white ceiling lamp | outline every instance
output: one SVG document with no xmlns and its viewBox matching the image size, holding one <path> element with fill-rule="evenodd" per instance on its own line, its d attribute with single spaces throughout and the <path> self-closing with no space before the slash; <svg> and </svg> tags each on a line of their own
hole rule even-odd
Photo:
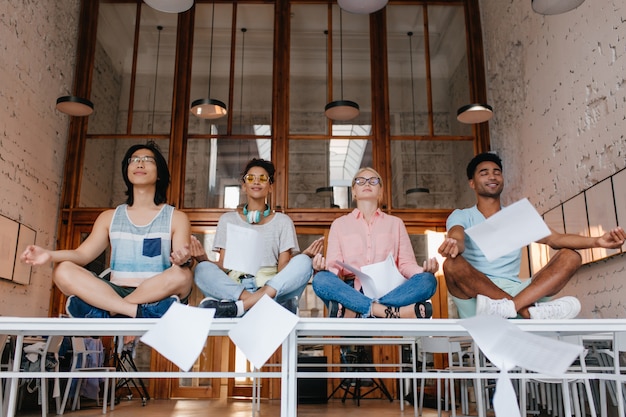
<svg viewBox="0 0 626 417">
<path fill-rule="evenodd" d="M 340 53 L 340 83 L 341 99 L 329 102 L 325 107 L 325 114 L 327 118 L 337 121 L 345 121 L 353 119 L 359 115 L 360 111 L 359 105 L 356 102 L 348 100 L 344 100 L 343 95 L 343 42 L 342 19 L 342 9 L 340 9 Z"/>
<path fill-rule="evenodd" d="M 554 15 L 564 13 L 574 9 L 581 5 L 585 0 L 531 0 L 532 5 L 532 9 L 537 13 L 547 15 Z"/>
<path fill-rule="evenodd" d="M 338 5 L 344 10 L 351 13 L 362 14 L 370 14 L 375 12 L 385 7 L 389 0 L 338 0 Z"/>
<path fill-rule="evenodd" d="M 194 0 L 143 0 L 146 4 L 154 9 L 162 12 L 171 13 L 179 13 L 184 12 L 190 9 L 194 5 Z"/>
<path fill-rule="evenodd" d="M 493 115 L 493 109 L 490 105 L 486 104 L 474 103 L 475 104 L 470 104 L 460 107 L 457 112 L 457 120 L 462 123 L 471 124 L 483 123 L 491 119 Z"/>
</svg>

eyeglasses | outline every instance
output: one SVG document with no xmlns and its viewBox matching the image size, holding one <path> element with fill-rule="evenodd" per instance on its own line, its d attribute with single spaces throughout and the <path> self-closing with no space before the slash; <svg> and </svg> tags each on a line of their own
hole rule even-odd
<svg viewBox="0 0 626 417">
<path fill-rule="evenodd" d="M 247 183 L 252 183 L 258 178 L 259 183 L 266 183 L 270 180 L 269 176 L 268 176 L 264 174 L 257 175 L 253 174 L 247 174 L 243 176 L 243 181 Z"/>
<path fill-rule="evenodd" d="M 373 186 L 380 184 L 381 180 L 379 177 L 372 177 L 368 178 L 362 177 L 357 177 L 355 178 L 354 179 L 354 183 L 358 185 L 362 186 L 368 183 Z"/>
<path fill-rule="evenodd" d="M 154 157 L 150 156 L 136 156 L 128 158 L 128 165 L 142 163 L 144 164 L 147 163 L 155 163 L 156 161 Z"/>
</svg>

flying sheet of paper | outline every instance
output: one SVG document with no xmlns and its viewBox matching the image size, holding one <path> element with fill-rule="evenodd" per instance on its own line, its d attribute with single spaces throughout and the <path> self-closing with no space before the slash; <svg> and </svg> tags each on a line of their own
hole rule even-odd
<svg viewBox="0 0 626 417">
<path fill-rule="evenodd" d="M 572 344 L 522 331 L 511 322 L 500 317 L 487 315 L 481 315 L 462 320 L 460 324 L 467 329 L 474 341 L 489 360 L 498 368 L 504 372 L 498 380 L 494 397 L 494 408 L 497 416 L 519 416 L 519 409 L 514 391 L 510 380 L 506 373 L 517 366 L 536 372 L 555 376 L 562 375 L 583 350 L 582 346 Z"/>
<path fill-rule="evenodd" d="M 338 261 L 337 262 L 341 267 L 350 271 L 360 280 L 364 294 L 369 297 L 377 300 L 406 281 L 406 280 L 398 270 L 391 254 L 384 261 L 372 264 L 361 267 L 361 270 L 348 264 Z"/>
<path fill-rule="evenodd" d="M 178 366 L 182 371 L 189 371 L 201 353 L 206 342 L 214 316 L 215 310 L 187 306 L 179 303 L 174 303 L 161 318 L 156 325 L 143 335 L 140 340 L 153 348 L 162 355 Z"/>
<path fill-rule="evenodd" d="M 493 260 L 517 250 L 550 234 L 550 230 L 532 204 L 525 198 L 504 208 L 481 223 L 464 230 L 478 246 L 489 261 Z"/>
<path fill-rule="evenodd" d="M 224 268 L 251 274 L 256 275 L 260 267 L 263 243 L 261 234 L 255 230 L 248 228 L 239 226 L 229 223 L 227 226 L 227 239 L 225 251 Z"/>
<path fill-rule="evenodd" d="M 298 317 L 277 303 L 265 294 L 243 317 L 229 332 L 229 336 L 232 341 L 244 354 L 256 369 L 260 369 L 286 338 L 295 327 L 298 321 Z"/>
</svg>

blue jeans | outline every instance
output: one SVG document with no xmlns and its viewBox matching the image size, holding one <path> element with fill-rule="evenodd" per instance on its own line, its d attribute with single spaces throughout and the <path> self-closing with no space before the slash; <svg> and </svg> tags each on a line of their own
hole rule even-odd
<svg viewBox="0 0 626 417">
<path fill-rule="evenodd" d="M 194 279 L 204 296 L 222 300 L 237 301 L 244 290 L 254 292 L 259 289 L 254 278 L 247 278 L 237 282 L 233 281 L 228 275 L 215 264 L 211 262 L 201 262 L 196 266 Z M 296 297 L 300 297 L 313 273 L 311 257 L 303 254 L 298 254 L 292 258 L 286 266 L 265 284 L 275 289 L 277 293 L 275 300 L 279 302 Z"/>
<path fill-rule="evenodd" d="M 319 272 L 313 277 L 312 286 L 317 296 L 321 298 L 328 308 L 330 300 L 341 304 L 346 308 L 362 315 L 363 316 L 370 315 L 372 302 L 376 301 L 380 304 L 392 307 L 400 307 L 409 305 L 427 300 L 433 296 L 436 290 L 437 285 L 437 281 L 433 274 L 428 272 L 416 274 L 394 289 L 377 300 L 371 299 L 342 280 L 335 274 L 329 271 L 324 270 Z"/>
</svg>

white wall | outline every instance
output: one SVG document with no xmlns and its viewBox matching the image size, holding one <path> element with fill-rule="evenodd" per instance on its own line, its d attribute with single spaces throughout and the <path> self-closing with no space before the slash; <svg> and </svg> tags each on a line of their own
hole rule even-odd
<svg viewBox="0 0 626 417">
<path fill-rule="evenodd" d="M 75 62 L 77 23 L 79 8 L 79 0 L 45 1 L 12 0 L 0 2 L 0 193 L 1 197 L 0 214 L 27 225 L 37 231 L 36 243 L 48 248 L 56 247 L 56 232 L 69 117 L 55 110 L 56 98 L 71 92 Z M 34 269 L 30 285 L 19 285 L 0 279 L 0 315 L 48 316 L 51 285 L 51 265 Z"/>
<path fill-rule="evenodd" d="M 533 13 L 530 0 L 480 0 L 487 71 L 488 99 L 494 108 L 494 118 L 489 122 L 492 148 L 504 159 L 505 189 L 505 204 L 527 196 L 542 214 L 624 167 L 626 162 L 626 4 L 620 0 L 588 0 L 575 10 L 560 15 L 546 16 Z M 622 290 L 626 277 L 626 255 L 619 255 L 611 259 L 583 267 L 563 292 L 579 296 L 583 305 L 582 317 L 624 317 L 626 313 L 626 290 Z"/>
</svg>

